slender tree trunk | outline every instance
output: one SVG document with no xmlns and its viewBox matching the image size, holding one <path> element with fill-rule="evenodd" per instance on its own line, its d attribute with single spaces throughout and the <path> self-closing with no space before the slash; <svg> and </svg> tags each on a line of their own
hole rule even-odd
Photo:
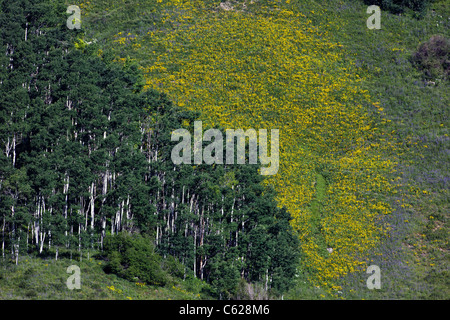
<svg viewBox="0 0 450 320">
<path fill-rule="evenodd" d="M 130 203 L 130 196 L 128 193 L 127 197 L 126 210 L 126 225 L 129 226 L 129 224 L 132 219 Z"/>
<path fill-rule="evenodd" d="M 84 205 L 85 205 L 84 197 L 82 195 L 80 198 L 80 213 L 85 219 L 84 229 L 83 230 L 87 231 L 88 221 L 88 210 L 85 211 Z"/>
<path fill-rule="evenodd" d="M 236 201 L 236 197 L 234 197 L 233 200 L 233 202 L 231 210 L 231 217 L 230 222 L 232 223 L 234 222 L 234 218 L 233 218 L 235 206 Z M 232 232 L 230 229 L 230 238 L 232 238 Z"/>
<path fill-rule="evenodd" d="M 29 239 L 29 235 L 30 227 L 31 222 L 29 221 L 27 225 L 26 241 L 26 251 L 28 252 Z"/>
<path fill-rule="evenodd" d="M 64 217 L 64 218 L 67 222 L 68 212 L 68 199 L 69 181 L 69 176 L 67 172 L 65 173 L 64 182 L 63 193 L 65 198 L 64 209 L 63 213 Z M 67 242 L 68 236 L 68 232 L 66 228 L 65 232 L 66 246 L 68 245 L 68 240 Z"/>
<path fill-rule="evenodd" d="M 33 228 L 34 235 L 36 248 L 39 249 L 39 227 L 40 229 L 39 222 L 40 203 L 39 198 L 39 196 L 36 200 L 36 205 L 35 218 L 33 224 L 34 227 Z"/>
<path fill-rule="evenodd" d="M 81 252 L 82 247 L 81 238 L 81 230 L 82 226 L 80 222 L 78 228 L 78 249 L 80 257 L 81 260 L 82 253 L 81 255 L 82 250 Z"/>
<path fill-rule="evenodd" d="M 171 203 L 171 234 L 174 234 L 174 229 L 176 217 L 175 206 L 175 198 L 174 182 L 173 182 L 172 186 Z"/>
<path fill-rule="evenodd" d="M 6 221 L 5 220 L 5 216 L 3 217 L 2 234 L 2 258 L 5 259 L 5 225 Z"/>
<path fill-rule="evenodd" d="M 91 222 L 90 229 L 91 227 L 91 232 L 93 232 L 94 226 L 95 207 L 94 201 L 95 195 L 95 185 L 93 181 L 90 188 L 90 210 Z"/>
<path fill-rule="evenodd" d="M 16 134 L 13 135 L 12 148 L 12 164 L 15 169 L 16 155 Z"/>
<path fill-rule="evenodd" d="M 200 214 L 200 242 L 199 246 L 202 247 L 203 247 L 204 237 L 204 206 L 202 206 Z M 203 280 L 203 268 L 204 266 L 203 261 L 204 257 L 202 254 L 200 257 L 199 269 L 200 268 L 199 273 L 200 271 L 200 279 Z"/>
<path fill-rule="evenodd" d="M 12 259 L 15 259 L 16 246 L 15 231 L 15 224 L 13 221 L 12 225 L 12 229 L 10 234 L 11 242 L 11 249 Z M 13 204 L 11 207 L 11 215 L 14 220 L 15 209 Z"/>
<path fill-rule="evenodd" d="M 196 253 L 196 249 L 197 233 L 197 226 L 194 226 L 194 261 L 193 265 L 194 273 L 194 277 L 197 277 L 196 268 L 196 259 L 197 261 Z"/>
<path fill-rule="evenodd" d="M 43 251 L 44 244 L 45 238 L 45 233 L 41 231 L 40 232 L 40 242 L 39 253 L 42 253 Z"/>
<path fill-rule="evenodd" d="M 269 290 L 268 289 L 268 280 L 269 276 L 268 274 L 268 270 L 266 267 L 265 280 L 265 291 Z"/>
<path fill-rule="evenodd" d="M 197 238 L 197 224 L 196 226 L 194 222 L 192 222 L 192 228 L 194 232 L 194 242 L 193 240 L 194 248 L 194 260 L 193 264 L 194 272 L 194 277 L 197 277 L 196 270 L 196 262 L 197 258 L 196 254 Z M 195 195 L 194 193 L 191 198 L 190 205 L 190 212 L 192 215 L 193 210 Z"/>
<path fill-rule="evenodd" d="M 100 244 L 102 251 L 103 249 L 103 242 L 105 235 L 106 223 L 106 219 L 104 211 L 103 213 L 104 204 L 106 200 L 106 197 L 108 184 L 109 170 L 106 170 L 103 177 L 102 194 L 102 201 L 101 228 L 101 235 Z M 109 166 L 106 162 L 105 167 Z M 106 131 L 105 134 L 106 136 Z"/>
<path fill-rule="evenodd" d="M 45 237 L 45 233 L 42 229 L 43 223 L 43 214 L 45 211 L 45 201 L 43 197 L 44 196 L 40 196 L 40 200 L 41 204 L 39 207 L 40 208 L 39 217 L 39 226 L 40 224 L 39 231 L 39 242 L 40 244 L 39 253 L 42 253 L 44 245 Z"/>
<path fill-rule="evenodd" d="M 14 245 L 15 251 L 15 264 L 18 265 L 19 251 L 20 241 L 20 237 L 19 235 L 17 243 Z"/>
</svg>

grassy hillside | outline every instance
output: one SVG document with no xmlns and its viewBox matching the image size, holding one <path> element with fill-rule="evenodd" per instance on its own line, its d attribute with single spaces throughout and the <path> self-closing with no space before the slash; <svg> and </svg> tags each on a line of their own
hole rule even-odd
<svg viewBox="0 0 450 320">
<path fill-rule="evenodd" d="M 408 15 L 399 16 L 383 14 L 381 32 L 359 29 L 351 24 L 343 24 L 340 34 L 332 34 L 336 40 L 344 43 L 350 55 L 357 55 L 356 62 L 367 77 L 364 86 L 379 103 L 383 115 L 388 121 L 385 131 L 393 134 L 398 148 L 395 154 L 399 159 L 395 169 L 398 176 L 394 178 L 397 193 L 388 200 L 394 211 L 386 218 L 392 227 L 388 241 L 384 241 L 379 250 L 380 255 L 373 262 L 385 270 L 384 289 L 379 293 L 378 297 L 443 299 L 449 297 L 448 253 L 449 171 L 449 129 L 450 101 L 448 92 L 449 82 L 437 79 L 430 83 L 423 79 L 423 75 L 412 66 L 410 60 L 420 44 L 428 40 L 434 35 L 449 37 L 449 1 L 436 1 L 422 20 L 417 20 Z M 339 11 L 350 21 L 361 17 L 361 7 L 355 3 L 342 6 Z M 364 286 L 367 275 L 362 274 L 356 277 L 353 291 Z"/>
<path fill-rule="evenodd" d="M 21 257 L 18 265 L 4 263 L 0 265 L 0 300 L 44 299 L 49 300 L 96 300 L 100 299 L 113 300 L 182 300 L 187 299 L 192 300 L 211 298 L 206 294 L 207 286 L 197 279 L 188 279 L 180 283 L 172 283 L 165 286 L 153 286 L 140 282 L 131 282 L 111 274 L 106 274 L 102 268 L 105 261 L 84 257 L 84 259 L 70 259 L 69 254 L 67 256 L 57 260 L 52 256 L 47 258 L 43 257 L 27 256 Z M 81 289 L 68 290 L 67 280 L 74 272 L 67 273 L 67 268 L 73 264 L 80 268 Z"/>
<path fill-rule="evenodd" d="M 413 67 L 409 59 L 420 44 L 437 33 L 449 37 L 449 1 L 436 1 L 420 21 L 409 12 L 400 16 L 382 12 L 381 30 L 369 30 L 366 26 L 366 6 L 360 1 L 234 1 L 220 5 L 220 1 L 81 0 L 75 1 L 82 9 L 84 41 L 98 40 L 100 56 L 111 49 L 120 64 L 131 58 L 139 63 L 145 75 L 146 87 L 166 92 L 179 107 L 201 111 L 205 127 L 280 129 L 280 170 L 268 182 L 277 189 L 279 206 L 286 206 L 294 219 L 292 223 L 301 241 L 302 258 L 298 270 L 297 285 L 284 297 L 292 299 L 335 298 L 358 299 L 449 299 L 448 251 L 449 173 L 449 107 L 448 81 L 434 79 L 433 84 L 423 80 L 422 74 Z M 86 261 L 84 266 L 95 279 L 86 291 L 74 293 L 54 289 L 57 298 L 90 298 L 94 295 L 104 298 L 146 298 L 145 291 L 153 298 L 195 298 L 198 291 L 182 296 L 177 289 L 146 289 L 103 274 L 96 261 Z M 0 279 L 0 288 L 11 288 L 24 283 L 16 297 L 36 297 L 41 294 L 30 274 L 47 269 L 39 260 L 24 261 Z M 381 267 L 382 290 L 367 290 L 365 269 L 373 263 Z M 48 263 L 59 270 L 59 279 L 48 276 L 50 285 L 61 286 L 66 261 Z M 105 286 L 122 289 L 122 296 Z M 8 290 L 0 290 L 5 298 L 11 297 Z"/>
</svg>

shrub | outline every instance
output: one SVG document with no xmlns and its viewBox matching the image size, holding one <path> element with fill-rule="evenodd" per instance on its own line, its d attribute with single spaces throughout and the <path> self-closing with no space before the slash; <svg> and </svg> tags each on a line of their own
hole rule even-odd
<svg viewBox="0 0 450 320">
<path fill-rule="evenodd" d="M 161 285 L 165 285 L 168 279 L 167 275 L 163 270 L 161 266 L 162 262 L 162 258 L 154 251 L 154 247 L 150 239 L 137 234 L 132 235 L 124 232 L 114 236 L 109 236 L 105 239 L 104 252 L 107 262 L 103 270 L 108 273 L 113 273 L 128 280 L 133 281 L 137 278 L 141 281 L 151 284 Z"/>
<path fill-rule="evenodd" d="M 446 39 L 445 37 L 438 35 L 434 35 L 427 41 L 421 44 L 413 55 L 412 58 L 412 62 L 419 70 L 423 72 L 424 78 L 427 80 L 435 79 L 447 80 L 449 79 L 450 69 L 450 39 Z"/>
<path fill-rule="evenodd" d="M 184 276 L 184 268 L 183 264 L 178 261 L 175 257 L 169 255 L 163 262 L 163 270 L 164 270 L 169 274 L 174 277 L 181 278 Z"/>
</svg>

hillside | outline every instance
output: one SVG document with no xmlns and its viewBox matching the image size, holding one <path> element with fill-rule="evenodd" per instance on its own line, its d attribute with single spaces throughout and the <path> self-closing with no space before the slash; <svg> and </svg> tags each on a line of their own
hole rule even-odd
<svg viewBox="0 0 450 320">
<path fill-rule="evenodd" d="M 187 279 L 182 285 L 174 283 L 168 287 L 154 286 L 138 281 L 132 282 L 119 277 L 113 274 L 106 274 L 103 270 L 104 261 L 91 258 L 82 260 L 72 260 L 68 257 L 56 260 L 51 257 L 37 257 L 25 256 L 18 265 L 1 265 L 0 276 L 0 300 L 171 300 L 186 300 L 211 299 L 208 293 L 207 286 L 196 279 Z M 82 290 L 69 290 L 67 286 L 67 279 L 72 273 L 67 273 L 67 268 L 72 265 L 77 265 L 80 269 L 82 276 L 80 285 Z"/>
<path fill-rule="evenodd" d="M 200 1 L 100 0 L 96 1 L 73 1 L 81 8 L 81 29 L 73 32 L 72 39 L 78 51 L 119 66 L 131 73 L 122 80 L 137 91 L 165 93 L 176 109 L 161 127 L 161 133 L 181 127 L 192 128 L 193 120 L 202 120 L 204 128 L 280 129 L 280 160 L 277 174 L 259 180 L 256 170 L 228 168 L 223 171 L 199 166 L 162 178 L 173 169 L 163 164 L 150 168 L 161 181 L 181 181 L 176 186 L 181 201 L 179 217 L 168 214 L 166 203 L 176 193 L 163 185 L 161 191 L 152 191 L 151 183 L 135 186 L 139 172 L 117 184 L 117 191 L 132 188 L 137 193 L 154 192 L 155 209 L 143 205 L 134 222 L 119 221 L 115 231 L 113 219 L 104 221 L 113 232 L 138 229 L 155 238 L 156 251 L 163 257 L 173 255 L 184 265 L 184 277 L 190 272 L 206 281 L 192 280 L 195 286 L 175 277 L 164 286 L 145 288 L 105 272 L 98 264 L 114 261 L 112 255 L 82 262 L 92 282 L 87 292 L 64 292 L 61 283 L 68 260 L 48 261 L 24 255 L 17 266 L 5 264 L 0 278 L 1 298 L 25 298 L 90 299 L 97 294 L 99 298 L 166 299 L 222 298 L 235 295 L 240 276 L 257 287 L 273 283 L 272 298 L 301 299 L 449 299 L 448 254 L 449 170 L 449 110 L 448 77 L 438 73 L 426 74 L 414 66 L 412 58 L 421 44 L 437 34 L 449 38 L 450 8 L 447 1 L 434 1 L 421 15 L 411 10 L 396 14 L 383 10 L 380 30 L 367 29 L 367 5 L 362 1 Z M 32 284 L 33 273 L 45 272 L 47 265 L 52 266 L 60 278 L 45 277 L 55 289 L 51 296 L 46 296 Z M 173 230 L 191 228 L 197 236 L 196 218 L 213 230 L 191 250 L 184 242 L 188 237 Z M 381 267 L 381 290 L 368 290 L 366 285 L 368 265 Z M 198 199 L 199 211 L 183 211 L 185 189 Z M 101 215 L 116 204 L 106 202 L 90 221 L 93 229 L 102 227 Z M 117 163 L 118 172 L 127 173 L 134 163 L 126 163 L 125 158 Z M 220 210 L 220 204 L 231 212 L 231 221 L 215 216 Z M 122 210 L 142 206 L 138 199 L 126 208 L 123 195 Z M 150 150 L 163 149 L 166 138 L 161 138 Z M 226 252 L 224 259 L 217 258 L 215 246 Z M 233 216 L 236 198 L 241 217 Z M 156 213 L 156 221 L 148 218 L 146 209 Z M 205 189 L 197 188 L 198 181 L 209 181 Z M 240 258 L 243 263 L 231 268 L 224 268 Z M 134 102 L 155 100 L 143 95 Z M 116 145 L 127 153 L 128 143 Z M 256 245 L 255 254 L 242 253 Z M 152 119 L 165 116 L 159 109 Z M 228 231 L 232 240 L 223 245 Z M 185 182 L 185 175 L 199 177 Z M 138 140 L 130 134 L 130 142 L 138 144 Z M 243 189 L 235 195 L 235 184 Z M 88 232 L 88 214 L 86 210 L 86 236 Z M 290 220 L 284 215 L 283 207 L 290 214 Z M 144 161 L 137 156 L 132 161 Z"/>
</svg>

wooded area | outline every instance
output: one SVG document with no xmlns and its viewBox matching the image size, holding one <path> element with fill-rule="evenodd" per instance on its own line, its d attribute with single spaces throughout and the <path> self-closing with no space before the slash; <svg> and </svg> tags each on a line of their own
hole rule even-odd
<svg viewBox="0 0 450 320">
<path fill-rule="evenodd" d="M 10 258 L 17 264 L 20 254 L 56 249 L 55 260 L 61 248 L 79 253 L 103 249 L 105 237 L 123 232 L 145 234 L 152 240 L 158 253 L 163 257 L 174 256 L 195 276 L 217 285 L 229 278 L 262 283 L 267 290 L 273 288 L 281 292 L 285 291 L 294 275 L 298 252 L 297 238 L 292 232 L 287 211 L 276 207 L 272 190 L 261 183 L 264 178 L 258 174 L 259 165 L 173 165 L 170 156 L 174 143 L 170 141 L 171 131 L 184 127 L 191 131 L 197 114 L 176 109 L 163 93 L 142 90 L 142 76 L 136 64 L 130 61 L 122 65 L 114 61 L 114 57 L 105 53 L 99 55 L 95 45 L 86 46 L 83 50 L 75 48 L 73 44 L 80 31 L 66 29 L 66 10 L 61 1 L 23 0 L 19 1 L 0 1 L 1 42 L 0 69 L 0 203 L 2 259 Z"/>
</svg>

